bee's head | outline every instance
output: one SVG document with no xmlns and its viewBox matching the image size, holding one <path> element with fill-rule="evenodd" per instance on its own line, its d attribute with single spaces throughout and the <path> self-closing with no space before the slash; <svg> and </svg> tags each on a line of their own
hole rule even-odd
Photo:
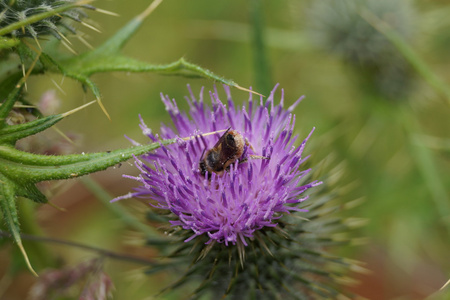
<svg viewBox="0 0 450 300">
<path fill-rule="evenodd" d="M 228 147 L 230 147 L 235 148 L 236 146 L 236 142 L 234 134 L 234 130 L 233 132 L 228 133 L 225 138 L 225 142 Z"/>
</svg>

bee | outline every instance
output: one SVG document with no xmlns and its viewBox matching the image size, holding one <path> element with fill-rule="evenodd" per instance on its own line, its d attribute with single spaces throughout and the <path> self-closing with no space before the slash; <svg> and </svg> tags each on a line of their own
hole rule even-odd
<svg viewBox="0 0 450 300">
<path fill-rule="evenodd" d="M 228 169 L 230 165 L 237 161 L 240 163 L 246 160 L 241 158 L 244 153 L 244 147 L 249 145 L 248 141 L 238 132 L 234 130 L 229 130 L 232 128 L 228 128 L 228 130 L 222 135 L 214 146 L 209 151 L 203 151 L 199 165 L 200 172 L 203 177 L 208 172 L 209 176 L 213 172 L 221 174 Z M 251 158 L 262 158 L 267 159 L 266 157 L 252 155 Z"/>
</svg>

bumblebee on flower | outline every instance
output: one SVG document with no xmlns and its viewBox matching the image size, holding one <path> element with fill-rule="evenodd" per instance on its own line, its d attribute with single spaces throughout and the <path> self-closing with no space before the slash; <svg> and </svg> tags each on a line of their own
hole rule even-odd
<svg viewBox="0 0 450 300">
<path fill-rule="evenodd" d="M 287 109 L 283 109 L 283 94 L 279 104 L 274 103 L 275 88 L 265 102 L 261 99 L 255 103 L 252 98 L 252 93 L 246 104 L 241 108 L 236 107 L 231 97 L 229 88 L 225 86 L 227 97 L 227 106 L 219 99 L 217 91 L 210 93 L 212 107 L 205 103 L 202 90 L 198 99 L 190 92 L 190 98 L 186 98 L 190 106 L 189 116 L 179 110 L 175 101 L 163 95 L 162 99 L 174 123 L 174 129 L 163 124 L 160 136 L 154 135 L 141 119 L 141 128 L 152 141 L 197 135 L 197 138 L 188 141 L 180 140 L 178 144 L 162 147 L 137 159 L 136 164 L 141 172 L 139 177 L 125 176 L 141 182 L 141 186 L 135 189 L 136 192 L 116 199 L 133 197 L 149 199 L 152 206 L 172 212 L 177 218 L 170 221 L 173 226 L 179 226 L 191 232 L 191 236 L 184 241 L 188 242 L 199 236 L 206 235 L 209 239 L 206 244 L 216 242 L 231 245 L 238 243 L 247 246 L 249 240 L 253 240 L 255 232 L 264 228 L 277 226 L 277 219 L 293 211 L 305 211 L 295 205 L 309 198 L 301 195 L 308 189 L 321 183 L 316 181 L 305 183 L 301 181 L 310 170 L 300 170 L 301 165 L 307 158 L 301 156 L 308 137 L 297 147 L 293 146 L 298 136 L 293 136 L 295 117 L 292 112 L 302 97 Z M 198 134 L 228 129 L 228 131 L 209 136 L 202 136 Z M 238 150 L 226 145 L 230 142 L 239 144 Z"/>
</svg>

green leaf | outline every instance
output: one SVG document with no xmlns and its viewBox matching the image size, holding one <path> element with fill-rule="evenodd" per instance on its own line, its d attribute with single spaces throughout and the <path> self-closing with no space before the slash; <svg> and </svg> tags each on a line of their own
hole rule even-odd
<svg viewBox="0 0 450 300">
<path fill-rule="evenodd" d="M 12 144 L 18 139 L 33 134 L 51 126 L 69 114 L 68 113 L 39 119 L 28 123 L 11 126 L 7 125 L 0 130 L 0 206 L 2 214 L 11 234 L 22 253 L 30 271 L 36 275 L 30 264 L 20 238 L 20 229 L 15 201 L 18 196 L 24 197 L 38 203 L 46 203 L 47 199 L 34 184 L 42 181 L 73 178 L 99 171 L 139 155 L 144 154 L 165 145 L 175 143 L 177 139 L 166 140 L 146 145 L 137 146 L 126 149 L 119 149 L 114 151 L 86 154 L 78 154 L 55 156 L 50 156 L 28 153 L 14 148 Z M 1 108 L 6 112 L 10 102 L 14 103 L 14 98 L 18 96 L 22 80 Z"/>
<path fill-rule="evenodd" d="M 4 220 L 14 240 L 17 244 L 20 249 L 30 271 L 36 276 L 38 276 L 32 267 L 29 261 L 28 257 L 24 248 L 23 247 L 20 235 L 20 229 L 16 206 L 15 203 L 15 187 L 13 183 L 6 178 L 0 174 L 0 208 L 2 212 Z"/>
<path fill-rule="evenodd" d="M 102 45 L 95 49 L 74 57 L 59 59 L 52 57 L 44 52 L 41 56 L 40 60 L 49 71 L 60 73 L 67 77 L 73 78 L 89 88 L 98 100 L 101 107 L 106 113 L 100 100 L 101 96 L 100 92 L 95 83 L 90 80 L 90 76 L 97 73 L 121 71 L 128 72 L 155 72 L 168 75 L 175 75 L 189 77 L 210 79 L 239 89 L 249 91 L 241 87 L 232 80 L 221 77 L 208 70 L 187 61 L 183 58 L 168 64 L 151 64 L 144 62 L 122 55 L 120 52 L 125 44 L 142 25 L 145 16 L 142 14 L 137 16 L 122 28 Z"/>
<path fill-rule="evenodd" d="M 109 152 L 105 152 L 86 154 L 78 154 L 54 156 L 41 155 L 25 152 L 14 148 L 10 143 L 29 134 L 33 134 L 49 127 L 70 113 L 52 116 L 24 124 L 13 126 L 7 126 L 0 130 L 0 206 L 2 214 L 11 234 L 19 247 L 31 272 L 35 273 L 30 264 L 20 239 L 20 228 L 15 203 L 16 197 L 21 196 L 38 203 L 46 203 L 47 199 L 39 190 L 35 184 L 42 181 L 74 178 L 102 170 L 134 157 L 147 153 L 162 146 L 174 143 L 180 139 L 165 140 L 146 145 L 137 146 L 126 149 L 120 149 Z M 20 84 L 12 94 L 17 95 Z"/>
<path fill-rule="evenodd" d="M 21 94 L 22 89 L 29 75 L 32 71 L 38 59 L 35 59 L 31 65 L 29 70 L 24 77 L 20 77 L 16 74 L 11 75 L 12 80 L 16 80 L 17 84 L 13 84 L 16 81 L 8 80 L 0 85 L 0 97 L 4 92 L 6 96 L 7 95 L 6 99 L 1 103 L 0 110 L 0 129 L 4 128 L 7 124 L 6 123 L 6 117 L 8 116 L 14 105 L 19 99 Z"/>
<path fill-rule="evenodd" d="M 68 115 L 69 113 L 40 118 L 29 123 L 9 126 L 4 122 L 16 102 L 20 99 L 22 89 L 27 77 L 31 72 L 36 73 L 47 71 L 63 74 L 80 82 L 92 91 L 102 109 L 106 112 L 101 102 L 100 92 L 98 88 L 90 78 L 91 75 L 102 72 L 120 71 L 133 72 L 156 72 L 164 74 L 208 78 L 235 87 L 245 90 L 237 85 L 234 81 L 225 79 L 197 65 L 188 62 L 182 58 L 172 63 L 166 64 L 148 64 L 123 55 L 120 52 L 127 40 L 135 33 L 151 10 L 152 4 L 145 12 L 133 19 L 100 47 L 75 57 L 65 58 L 55 53 L 50 55 L 46 52 L 36 53 L 27 48 L 24 44 L 20 43 L 13 49 L 18 53 L 23 65 L 29 61 L 34 60 L 32 64 L 27 67 L 28 73 L 23 78 L 19 71 L 14 72 L 0 84 L 0 95 L 4 95 L 5 100 L 0 107 L 0 205 L 4 220 L 23 255 L 30 270 L 35 274 L 30 264 L 20 238 L 20 229 L 15 201 L 18 196 L 24 197 L 38 203 L 46 203 L 47 200 L 35 185 L 40 181 L 57 180 L 73 178 L 103 170 L 133 157 L 141 155 L 165 145 L 175 143 L 177 139 L 165 140 L 160 142 L 107 152 L 53 156 L 49 156 L 29 153 L 15 149 L 14 145 L 17 140 L 37 133 L 50 127 Z M 14 25 L 0 29 L 0 36 L 48 16 L 44 14 L 39 14 Z M 63 9 L 69 9 L 82 3 L 67 5 Z M 59 10 L 52 10 L 53 14 Z M 34 64 L 39 60 L 40 64 Z"/>
<path fill-rule="evenodd" d="M 0 130 L 0 144 L 9 143 L 14 144 L 18 140 L 31 135 L 35 134 L 44 130 L 52 126 L 58 122 L 63 119 L 63 115 L 59 114 L 60 115 L 53 115 L 46 117 L 34 120 L 26 123 L 9 126 Z"/>
<path fill-rule="evenodd" d="M 0 64 L 0 69 L 7 72 L 7 76 L 6 75 L 2 78 L 0 78 L 0 99 L 4 99 L 8 97 L 13 90 L 15 89 L 16 85 L 22 77 L 23 76 L 21 72 L 16 72 L 18 64 L 14 62 L 14 64 L 8 66 L 4 64 Z M 10 72 L 8 72 L 9 68 Z"/>
<path fill-rule="evenodd" d="M 0 107 L 0 129 L 6 126 L 6 118 L 13 107 L 19 96 L 22 89 L 24 80 L 20 80 L 16 87 L 14 89 L 8 96 L 5 101 L 4 101 Z"/>
<path fill-rule="evenodd" d="M 20 94 L 26 78 L 21 78 L 0 107 L 0 149 L 0 208 L 5 222 L 13 238 L 16 242 L 31 272 L 37 276 L 30 263 L 20 238 L 20 226 L 15 202 L 17 197 L 24 197 L 38 203 L 46 203 L 47 199 L 34 184 L 46 180 L 71 178 L 102 170 L 130 158 L 134 155 L 139 155 L 157 148 L 164 144 L 174 143 L 175 139 L 149 145 L 123 150 L 118 150 L 110 152 L 61 156 L 48 156 L 29 153 L 18 150 L 13 147 L 17 140 L 37 133 L 50 127 L 73 112 L 41 118 L 24 124 L 12 125 L 7 125 L 5 120 Z"/>
<path fill-rule="evenodd" d="M 46 203 L 48 199 L 34 186 L 37 182 L 49 180 L 73 178 L 99 171 L 129 159 L 135 156 L 141 155 L 165 145 L 175 143 L 178 139 L 171 139 L 146 145 L 136 146 L 131 148 L 99 153 L 66 155 L 56 156 L 48 156 L 29 153 L 18 150 L 8 145 L 0 145 L 0 185 L 1 189 L 0 202 L 0 206 L 6 223 L 12 235 L 23 255 L 30 271 L 35 274 L 30 264 L 27 256 L 20 239 L 20 230 L 15 203 L 15 197 L 21 196 L 38 203 Z"/>
<path fill-rule="evenodd" d="M 158 148 L 162 145 L 168 145 L 176 142 L 176 139 L 169 139 L 147 145 L 136 146 L 128 149 L 119 149 L 109 152 L 103 152 L 87 154 L 76 154 L 64 156 L 49 156 L 29 153 L 17 150 L 8 146 L 0 146 L 0 173 L 14 182 L 18 184 L 30 184 L 42 181 L 74 178 L 95 172 L 103 170 L 136 156 L 141 155 Z M 56 164 L 52 163 L 59 162 Z"/>
</svg>

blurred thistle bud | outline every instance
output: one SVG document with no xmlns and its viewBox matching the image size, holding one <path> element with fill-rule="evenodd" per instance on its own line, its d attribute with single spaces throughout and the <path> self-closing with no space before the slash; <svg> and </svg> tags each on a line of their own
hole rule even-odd
<svg viewBox="0 0 450 300">
<path fill-rule="evenodd" d="M 382 95 L 390 99 L 396 99 L 405 95 L 408 91 L 412 82 L 412 70 L 406 61 L 388 39 L 362 18 L 361 13 L 367 11 L 373 14 L 392 28 L 405 40 L 409 42 L 413 40 L 416 30 L 417 19 L 416 12 L 409 0 L 323 0 L 321 1 L 314 1 L 311 8 L 308 12 L 309 26 L 311 37 L 319 46 L 332 53 L 339 55 L 347 62 L 356 67 L 361 75 Z"/>
<path fill-rule="evenodd" d="M 75 7 L 65 11 L 53 14 L 51 16 L 24 26 L 16 30 L 12 31 L 11 35 L 15 37 L 27 37 L 38 38 L 49 34 L 54 36 L 58 39 L 62 39 L 64 34 L 61 30 L 62 27 L 75 35 L 76 29 L 70 25 L 71 21 L 82 22 L 83 19 L 87 17 L 86 13 L 79 7 Z M 62 6 L 77 2 L 73 0 L 36 0 L 32 1 L 16 0 L 0 0 L 0 28 L 22 21 L 39 14 L 52 11 Z M 88 5 L 83 5 L 82 8 L 94 9 Z"/>
<path fill-rule="evenodd" d="M 23 151 L 40 154 L 49 155 L 62 155 L 71 154 L 74 152 L 76 144 L 80 142 L 82 137 L 81 135 L 71 132 L 66 134 L 45 132 L 23 138 L 16 142 L 16 148 Z M 58 113 L 61 102 L 54 90 L 50 90 L 43 93 L 37 105 L 33 105 L 24 99 L 19 100 L 10 112 L 6 120 L 8 125 L 23 124 L 41 117 Z"/>
<path fill-rule="evenodd" d="M 203 90 L 198 99 L 192 94 L 187 99 L 190 109 L 188 114 L 180 111 L 175 100 L 161 96 L 174 124 L 174 128 L 162 125 L 160 137 L 156 135 L 142 122 L 141 129 L 154 142 L 163 139 L 197 136 L 191 140 L 179 139 L 178 144 L 164 146 L 137 159 L 135 164 L 141 173 L 138 177 L 124 176 L 142 183 L 134 192 L 116 199 L 138 198 L 146 200 L 153 209 L 148 215 L 150 221 L 165 219 L 166 235 L 176 240 L 167 243 L 167 238 L 147 240 L 149 245 L 167 245 L 161 253 L 170 253 L 164 261 L 150 269 L 149 274 L 163 269 L 185 274 L 167 289 L 173 289 L 183 284 L 191 287 L 198 284 L 190 296 L 196 298 L 206 294 L 215 300 L 229 295 L 233 299 L 279 299 L 283 297 L 305 299 L 334 298 L 340 294 L 338 283 L 343 267 L 350 269 L 348 261 L 330 255 L 325 248 L 340 243 L 333 239 L 332 231 L 346 227 L 343 221 L 328 217 L 338 208 L 330 206 L 331 195 L 308 195 L 313 191 L 322 190 L 322 182 L 312 178 L 310 168 L 304 168 L 308 157 L 303 152 L 312 132 L 296 147 L 298 136 L 294 134 L 295 116 L 292 112 L 302 98 L 287 109 L 283 107 L 283 91 L 281 102 L 275 104 L 275 89 L 266 100 L 252 101 L 252 94 L 247 102 L 239 108 L 232 99 L 229 88 L 225 86 L 227 105 L 220 100 L 217 91 L 210 93 L 212 107 L 203 101 Z M 199 134 L 218 130 L 223 131 L 206 137 Z"/>
<path fill-rule="evenodd" d="M 41 97 L 37 105 L 38 108 L 40 112 L 44 115 L 48 115 L 55 114 L 58 112 L 61 105 L 61 100 L 58 98 L 55 90 L 49 90 L 45 92 L 44 92 Z"/>
<path fill-rule="evenodd" d="M 113 286 L 111 279 L 102 269 L 103 264 L 101 259 L 92 259 L 71 268 L 53 270 L 49 270 L 42 273 L 37 281 L 32 287 L 27 298 L 29 300 L 66 299 L 105 300 L 111 297 Z M 82 291 L 80 296 L 80 290 Z"/>
<path fill-rule="evenodd" d="M 84 300 L 101 300 L 112 299 L 112 291 L 114 287 L 111 278 L 103 271 L 101 271 L 94 276 L 93 275 L 88 285 L 84 289 L 80 298 Z"/>
</svg>

